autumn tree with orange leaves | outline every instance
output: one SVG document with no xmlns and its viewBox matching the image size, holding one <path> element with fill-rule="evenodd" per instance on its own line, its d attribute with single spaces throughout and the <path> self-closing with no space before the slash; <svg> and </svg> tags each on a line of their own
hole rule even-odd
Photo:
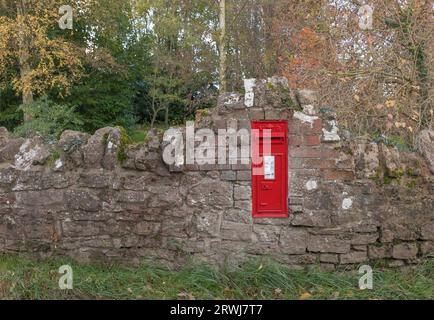
<svg viewBox="0 0 434 320">
<path fill-rule="evenodd" d="M 277 49 L 279 72 L 289 78 L 292 86 L 298 88 L 311 88 L 319 90 L 321 102 L 324 106 L 333 107 L 339 114 L 345 127 L 360 134 L 369 133 L 395 135 L 413 141 L 415 135 L 420 129 L 432 127 L 433 121 L 433 7 L 431 1 L 413 0 L 399 2 L 382 0 L 376 0 L 369 3 L 373 10 L 373 25 L 371 29 L 360 29 L 359 8 L 366 3 L 359 1 L 314 1 L 280 0 L 278 14 L 273 18 L 274 45 Z"/>
<path fill-rule="evenodd" d="M 69 41 L 65 41 L 60 35 L 54 35 L 53 29 L 57 26 L 60 16 L 58 12 L 64 1 L 48 0 L 41 1 L 29 0 L 14 1 L 2 0 L 0 4 L 0 66 L 1 82 L 8 81 L 10 75 L 15 90 L 21 94 L 23 105 L 32 103 L 35 94 L 40 94 L 50 89 L 56 90 L 60 96 L 66 94 L 74 80 L 80 76 L 82 64 L 80 50 Z M 18 65 L 19 73 L 11 75 L 5 71 L 12 65 Z"/>
</svg>

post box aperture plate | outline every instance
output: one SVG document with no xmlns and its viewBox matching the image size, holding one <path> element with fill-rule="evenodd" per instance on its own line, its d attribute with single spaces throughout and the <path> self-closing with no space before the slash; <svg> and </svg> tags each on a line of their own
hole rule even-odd
<svg viewBox="0 0 434 320">
<path fill-rule="evenodd" d="M 281 218 L 288 217 L 288 202 L 287 198 L 288 188 L 288 156 L 287 133 L 288 126 L 286 121 L 252 121 L 252 144 L 256 142 L 259 161 L 253 162 L 252 167 L 252 205 L 253 217 L 258 218 Z"/>
<path fill-rule="evenodd" d="M 265 156 L 263 157 L 264 165 L 264 179 L 267 180 L 274 180 L 275 178 L 275 156 Z"/>
</svg>

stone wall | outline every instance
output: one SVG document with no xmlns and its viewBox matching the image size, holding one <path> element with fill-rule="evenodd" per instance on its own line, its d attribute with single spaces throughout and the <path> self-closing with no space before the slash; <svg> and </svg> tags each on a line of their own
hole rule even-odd
<svg viewBox="0 0 434 320">
<path fill-rule="evenodd" d="M 250 128 L 250 120 L 287 119 L 289 124 L 289 219 L 251 219 L 251 167 L 246 164 L 218 164 L 167 166 L 162 160 L 162 135 L 153 129 L 142 144 L 128 145 L 122 130 L 115 128 L 101 128 L 93 136 L 67 130 L 56 143 L 47 144 L 40 138 L 26 139 L 14 138 L 4 129 L 0 128 L 0 252 L 16 252 L 43 257 L 55 254 L 69 256 L 80 261 L 117 261 L 135 264 L 146 258 L 167 265 L 180 265 L 188 261 L 203 261 L 220 265 L 224 263 L 234 264 L 254 256 L 268 256 L 291 266 L 319 264 L 326 268 L 383 259 L 390 267 L 412 264 L 434 257 L 434 168 L 433 157 L 434 133 L 423 131 L 418 140 L 420 153 L 398 152 L 395 148 L 369 141 L 366 137 L 354 137 L 339 128 L 335 115 L 330 108 L 321 105 L 314 92 L 306 90 L 292 92 L 284 79 L 275 77 L 267 80 L 249 80 L 245 97 L 235 94 L 227 94 L 220 97 L 217 107 L 197 112 L 195 128 L 226 128 L 229 120 L 236 120 L 239 128 Z"/>
</svg>

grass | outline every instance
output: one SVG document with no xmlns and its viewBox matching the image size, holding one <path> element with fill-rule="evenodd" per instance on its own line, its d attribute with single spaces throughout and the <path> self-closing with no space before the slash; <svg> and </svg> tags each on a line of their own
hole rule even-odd
<svg viewBox="0 0 434 320">
<path fill-rule="evenodd" d="M 138 125 L 129 130 L 128 134 L 131 139 L 133 143 L 140 143 L 145 141 L 147 133 L 150 129 L 150 125 L 145 123 L 146 124 Z M 155 128 L 163 133 L 166 129 L 164 125 L 165 124 L 157 123 L 156 123 L 154 127 Z"/>
<path fill-rule="evenodd" d="M 41 261 L 35 261 L 13 255 L 0 255 L 0 299 L 434 299 L 434 265 L 430 263 L 406 270 L 391 269 L 385 270 L 374 266 L 374 290 L 358 290 L 359 274 L 355 271 L 324 272 L 314 268 L 309 270 L 294 270 L 270 261 L 251 261 L 240 267 L 222 270 L 206 265 L 189 265 L 178 271 L 157 267 L 144 263 L 139 267 L 129 267 L 113 265 L 88 265 L 80 264 L 64 259 L 52 259 Z M 74 288 L 70 290 L 59 290 L 58 285 L 59 278 L 58 269 L 62 264 L 69 264 L 73 270 Z"/>
</svg>

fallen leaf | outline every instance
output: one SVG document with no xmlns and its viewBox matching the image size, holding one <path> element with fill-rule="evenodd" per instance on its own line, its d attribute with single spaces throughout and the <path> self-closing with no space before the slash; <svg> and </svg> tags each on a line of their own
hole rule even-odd
<svg viewBox="0 0 434 320">
<path fill-rule="evenodd" d="M 396 101 L 394 100 L 387 100 L 385 103 L 386 107 L 391 108 L 395 107 L 396 105 Z"/>
<path fill-rule="evenodd" d="M 310 293 L 306 292 L 302 294 L 301 294 L 299 298 L 301 300 L 306 300 L 310 298 L 311 298 L 312 295 Z"/>
<path fill-rule="evenodd" d="M 386 127 L 387 130 L 390 130 L 392 128 L 393 124 L 392 122 L 387 122 Z"/>
<path fill-rule="evenodd" d="M 340 293 L 336 291 L 336 292 L 333 293 L 331 297 L 332 300 L 337 300 L 339 298 L 340 294 Z"/>
<path fill-rule="evenodd" d="M 181 298 L 192 300 L 195 300 L 195 298 L 191 293 L 185 292 L 179 292 L 177 296 Z"/>
</svg>

